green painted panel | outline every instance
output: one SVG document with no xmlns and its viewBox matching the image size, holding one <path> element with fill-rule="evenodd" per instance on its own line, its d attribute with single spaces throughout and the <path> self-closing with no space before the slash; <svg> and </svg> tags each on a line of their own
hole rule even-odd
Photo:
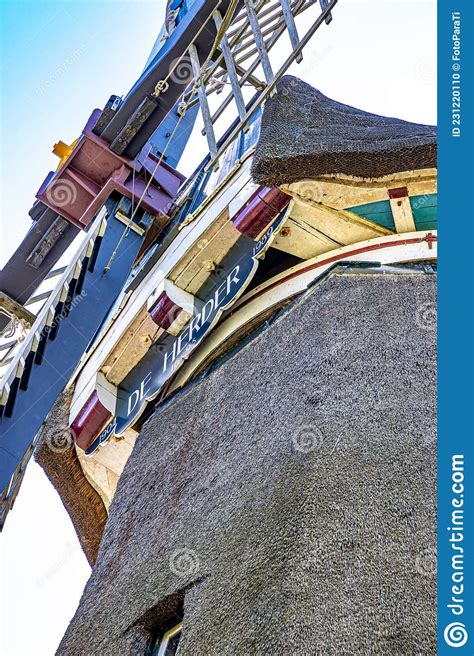
<svg viewBox="0 0 474 656">
<path fill-rule="evenodd" d="M 417 230 L 433 230 L 437 229 L 437 194 L 429 194 L 410 197 L 410 201 Z"/>
<path fill-rule="evenodd" d="M 395 227 L 391 210 L 390 203 L 387 199 L 383 201 L 380 201 L 347 208 L 347 210 L 379 225 L 391 230 L 395 230 Z"/>
<path fill-rule="evenodd" d="M 437 194 L 428 194 L 409 197 L 417 230 L 435 230 L 437 227 Z M 389 200 L 380 201 L 347 208 L 347 210 L 379 225 L 395 231 L 395 228 Z"/>
</svg>

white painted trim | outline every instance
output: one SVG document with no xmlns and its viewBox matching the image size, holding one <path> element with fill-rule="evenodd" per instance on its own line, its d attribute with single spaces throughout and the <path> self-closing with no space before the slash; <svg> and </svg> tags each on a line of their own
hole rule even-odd
<svg viewBox="0 0 474 656">
<path fill-rule="evenodd" d="M 102 372 L 98 371 L 95 382 L 95 389 L 100 403 L 113 414 L 115 411 L 117 396 L 117 388 L 107 380 L 105 376 Z"/>
<path fill-rule="evenodd" d="M 247 158 L 237 170 L 232 181 L 216 195 L 213 203 L 202 211 L 193 222 L 183 228 L 135 291 L 127 300 L 120 312 L 110 320 L 89 352 L 84 354 L 68 384 L 76 382 L 72 405 L 77 408 L 76 400 L 79 396 L 83 397 L 83 391 L 95 374 L 102 366 L 119 340 L 133 321 L 136 316 L 146 305 L 148 299 L 157 287 L 169 274 L 177 264 L 228 206 L 234 197 L 247 185 L 250 178 L 251 158 Z M 252 193 L 249 188 L 248 198 Z"/>
<path fill-rule="evenodd" d="M 167 279 L 163 279 L 148 299 L 147 304 L 147 310 L 149 311 L 163 293 L 166 293 L 170 300 L 184 310 L 192 315 L 193 314 L 196 301 L 195 296 L 187 292 L 176 285 L 172 281 Z"/>
<path fill-rule="evenodd" d="M 0 384 L 3 388 L 6 384 L 10 384 L 15 377 L 19 360 L 26 357 L 33 348 L 37 334 L 41 334 L 41 332 L 45 326 L 50 326 L 54 318 L 55 308 L 63 294 L 64 286 L 68 285 L 71 279 L 78 277 L 80 269 L 80 264 L 88 251 L 90 239 L 95 239 L 105 231 L 107 213 L 104 206 L 93 221 L 89 231 L 85 235 L 78 246 L 67 267 L 58 279 L 54 288 L 41 309 L 21 346 L 16 353 L 8 368 L 1 379 Z"/>
<path fill-rule="evenodd" d="M 428 242 L 421 242 L 410 244 L 397 243 L 410 239 L 422 239 L 430 233 L 436 236 L 436 231 L 420 231 L 370 240 L 348 246 L 323 254 L 287 270 L 265 282 L 240 298 L 232 308 L 232 314 L 219 325 L 214 330 L 193 353 L 183 365 L 174 379 L 169 391 L 174 392 L 185 384 L 208 356 L 246 324 L 263 312 L 289 298 L 306 290 L 313 281 L 338 262 L 378 262 L 388 264 L 437 258 L 437 243 L 433 242 L 430 250 Z M 386 243 L 388 242 L 394 245 L 379 248 L 354 255 L 348 255 L 352 250 Z M 325 263 L 328 259 L 333 260 L 336 255 L 338 260 Z"/>
<path fill-rule="evenodd" d="M 405 196 L 406 197 L 396 198 L 389 199 L 395 226 L 397 233 L 405 233 L 415 231 L 416 227 L 412 210 L 409 197 Z"/>
<path fill-rule="evenodd" d="M 94 390 L 96 385 L 96 377 L 98 372 L 96 370 L 87 382 L 84 380 L 80 390 L 75 389 L 73 395 L 69 412 L 69 425 L 71 425 L 74 420 L 78 415 L 80 411 Z"/>
<path fill-rule="evenodd" d="M 173 627 L 164 634 L 160 642 L 160 648 L 159 646 L 158 656 L 165 656 L 169 641 L 173 637 L 178 633 L 182 632 L 183 623 L 181 622 Z"/>
</svg>

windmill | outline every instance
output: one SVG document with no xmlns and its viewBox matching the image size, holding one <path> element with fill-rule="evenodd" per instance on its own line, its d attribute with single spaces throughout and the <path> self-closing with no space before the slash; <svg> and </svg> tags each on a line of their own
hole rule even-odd
<svg viewBox="0 0 474 656">
<path fill-rule="evenodd" d="M 112 310 L 100 300 L 106 297 L 115 301 L 134 280 L 129 276 L 137 257 L 146 249 L 150 235 L 168 234 L 176 213 L 176 199 L 185 179 L 174 167 L 191 133 L 198 108 L 201 112 L 208 151 L 204 164 L 195 175 L 208 175 L 219 168 L 223 156 L 239 134 L 251 132 L 253 119 L 267 98 L 276 93 L 278 83 L 293 62 L 301 62 L 304 49 L 320 27 L 331 22 L 335 0 L 251 0 L 222 0 L 218 2 L 198 0 L 188 6 L 179 1 L 169 4 L 165 26 L 144 71 L 124 99 L 112 96 L 102 111 L 95 110 L 74 145 L 56 148 L 61 159 L 58 169 L 46 176 L 30 212 L 34 225 L 0 274 L 0 357 L 0 451 L 1 529 L 19 490 L 39 430 L 56 399 Z M 54 270 L 55 265 L 74 239 L 77 249 L 67 265 Z M 303 32 L 297 25 L 300 15 L 311 10 L 315 13 Z M 283 62 L 276 47 L 283 36 L 290 41 Z"/>
</svg>

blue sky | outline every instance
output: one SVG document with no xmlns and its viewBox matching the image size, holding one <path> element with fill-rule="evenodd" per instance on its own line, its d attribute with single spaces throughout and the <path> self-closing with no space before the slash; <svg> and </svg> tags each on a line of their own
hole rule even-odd
<svg viewBox="0 0 474 656">
<path fill-rule="evenodd" d="M 94 108 L 103 106 L 111 93 L 125 94 L 141 72 L 162 24 L 165 0 L 142 2 L 113 0 L 57 2 L 0 0 L 2 13 L 1 38 L 1 76 L 2 112 L 0 121 L 1 175 L 1 259 L 4 263 L 31 224 L 27 212 L 45 175 L 57 167 L 57 159 L 50 151 L 57 140 L 70 142 L 76 138 Z M 368 111 L 422 123 L 436 123 L 436 0 L 340 0 L 334 11 L 333 24 L 323 27 L 305 50 L 302 64 L 289 70 L 334 99 Z M 72 525 L 58 497 L 39 467 L 31 462 L 22 488 L 0 539 L 0 572 L 3 607 L 0 611 L 0 653 L 4 656 L 52 656 L 75 610 L 90 571 L 77 542 Z M 192 171 L 192 157 L 201 158 L 202 152 L 183 156 L 183 172 Z"/>
<path fill-rule="evenodd" d="M 163 21 L 164 0 L 143 2 L 113 0 L 85 1 L 0 0 L 1 20 L 0 36 L 1 104 L 0 131 L 1 164 L 0 267 L 6 261 L 31 225 L 27 212 L 35 200 L 35 193 L 48 172 L 56 168 L 58 160 L 51 152 L 54 143 L 61 140 L 69 143 L 77 137 L 93 109 L 104 105 L 110 94 L 125 94 L 141 72 Z M 4 656 L 22 655 L 49 656 L 53 654 L 76 607 L 90 571 L 68 516 L 56 492 L 37 465 L 31 461 L 21 491 L 0 541 L 0 653 Z"/>
<path fill-rule="evenodd" d="M 1 31 L 1 83 L 2 111 L 0 123 L 2 231 L 0 265 L 4 264 L 31 224 L 27 213 L 34 200 L 35 193 L 48 172 L 56 168 L 58 160 L 51 152 L 53 144 L 59 140 L 70 142 L 77 137 L 93 109 L 104 105 L 111 93 L 125 94 L 141 72 L 162 24 L 165 0 L 150 0 L 142 2 L 115 0 L 0 0 L 2 16 Z M 293 71 L 328 95 L 361 108 L 422 122 L 435 122 L 435 103 L 431 102 L 432 110 L 427 111 L 427 91 L 432 93 L 435 67 L 434 0 L 362 2 L 358 0 L 341 0 L 334 13 L 335 19 L 329 29 L 319 31 L 313 45 L 308 46 L 303 63 Z M 407 10 L 395 12 L 396 4 Z M 404 101 L 411 95 L 411 106 Z"/>
<path fill-rule="evenodd" d="M 2 0 L 1 5 L 2 16 L 1 35 L 1 81 L 2 109 L 0 138 L 2 173 L 2 265 L 11 253 L 31 223 L 27 214 L 38 188 L 49 170 L 56 169 L 58 160 L 51 152 L 53 144 L 59 140 L 70 142 L 77 137 L 93 109 L 104 105 L 111 93 L 125 94 L 141 72 L 162 23 L 164 0 L 141 2 L 115 0 L 87 1 Z"/>
</svg>

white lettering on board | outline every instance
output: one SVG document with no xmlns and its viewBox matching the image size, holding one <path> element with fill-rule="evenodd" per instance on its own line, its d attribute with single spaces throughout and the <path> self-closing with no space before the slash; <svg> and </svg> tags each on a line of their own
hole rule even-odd
<svg viewBox="0 0 474 656">
<path fill-rule="evenodd" d="M 152 372 L 149 372 L 142 381 L 140 385 L 139 389 L 134 390 L 130 395 L 128 401 L 128 415 L 130 415 L 140 401 L 142 401 L 148 392 L 150 381 L 151 383 Z"/>
<path fill-rule="evenodd" d="M 240 279 L 237 276 L 238 273 L 240 269 L 240 265 L 236 265 L 236 266 L 232 271 L 227 278 L 227 294 L 231 293 L 230 292 L 231 284 L 233 282 L 238 283 Z"/>
</svg>

